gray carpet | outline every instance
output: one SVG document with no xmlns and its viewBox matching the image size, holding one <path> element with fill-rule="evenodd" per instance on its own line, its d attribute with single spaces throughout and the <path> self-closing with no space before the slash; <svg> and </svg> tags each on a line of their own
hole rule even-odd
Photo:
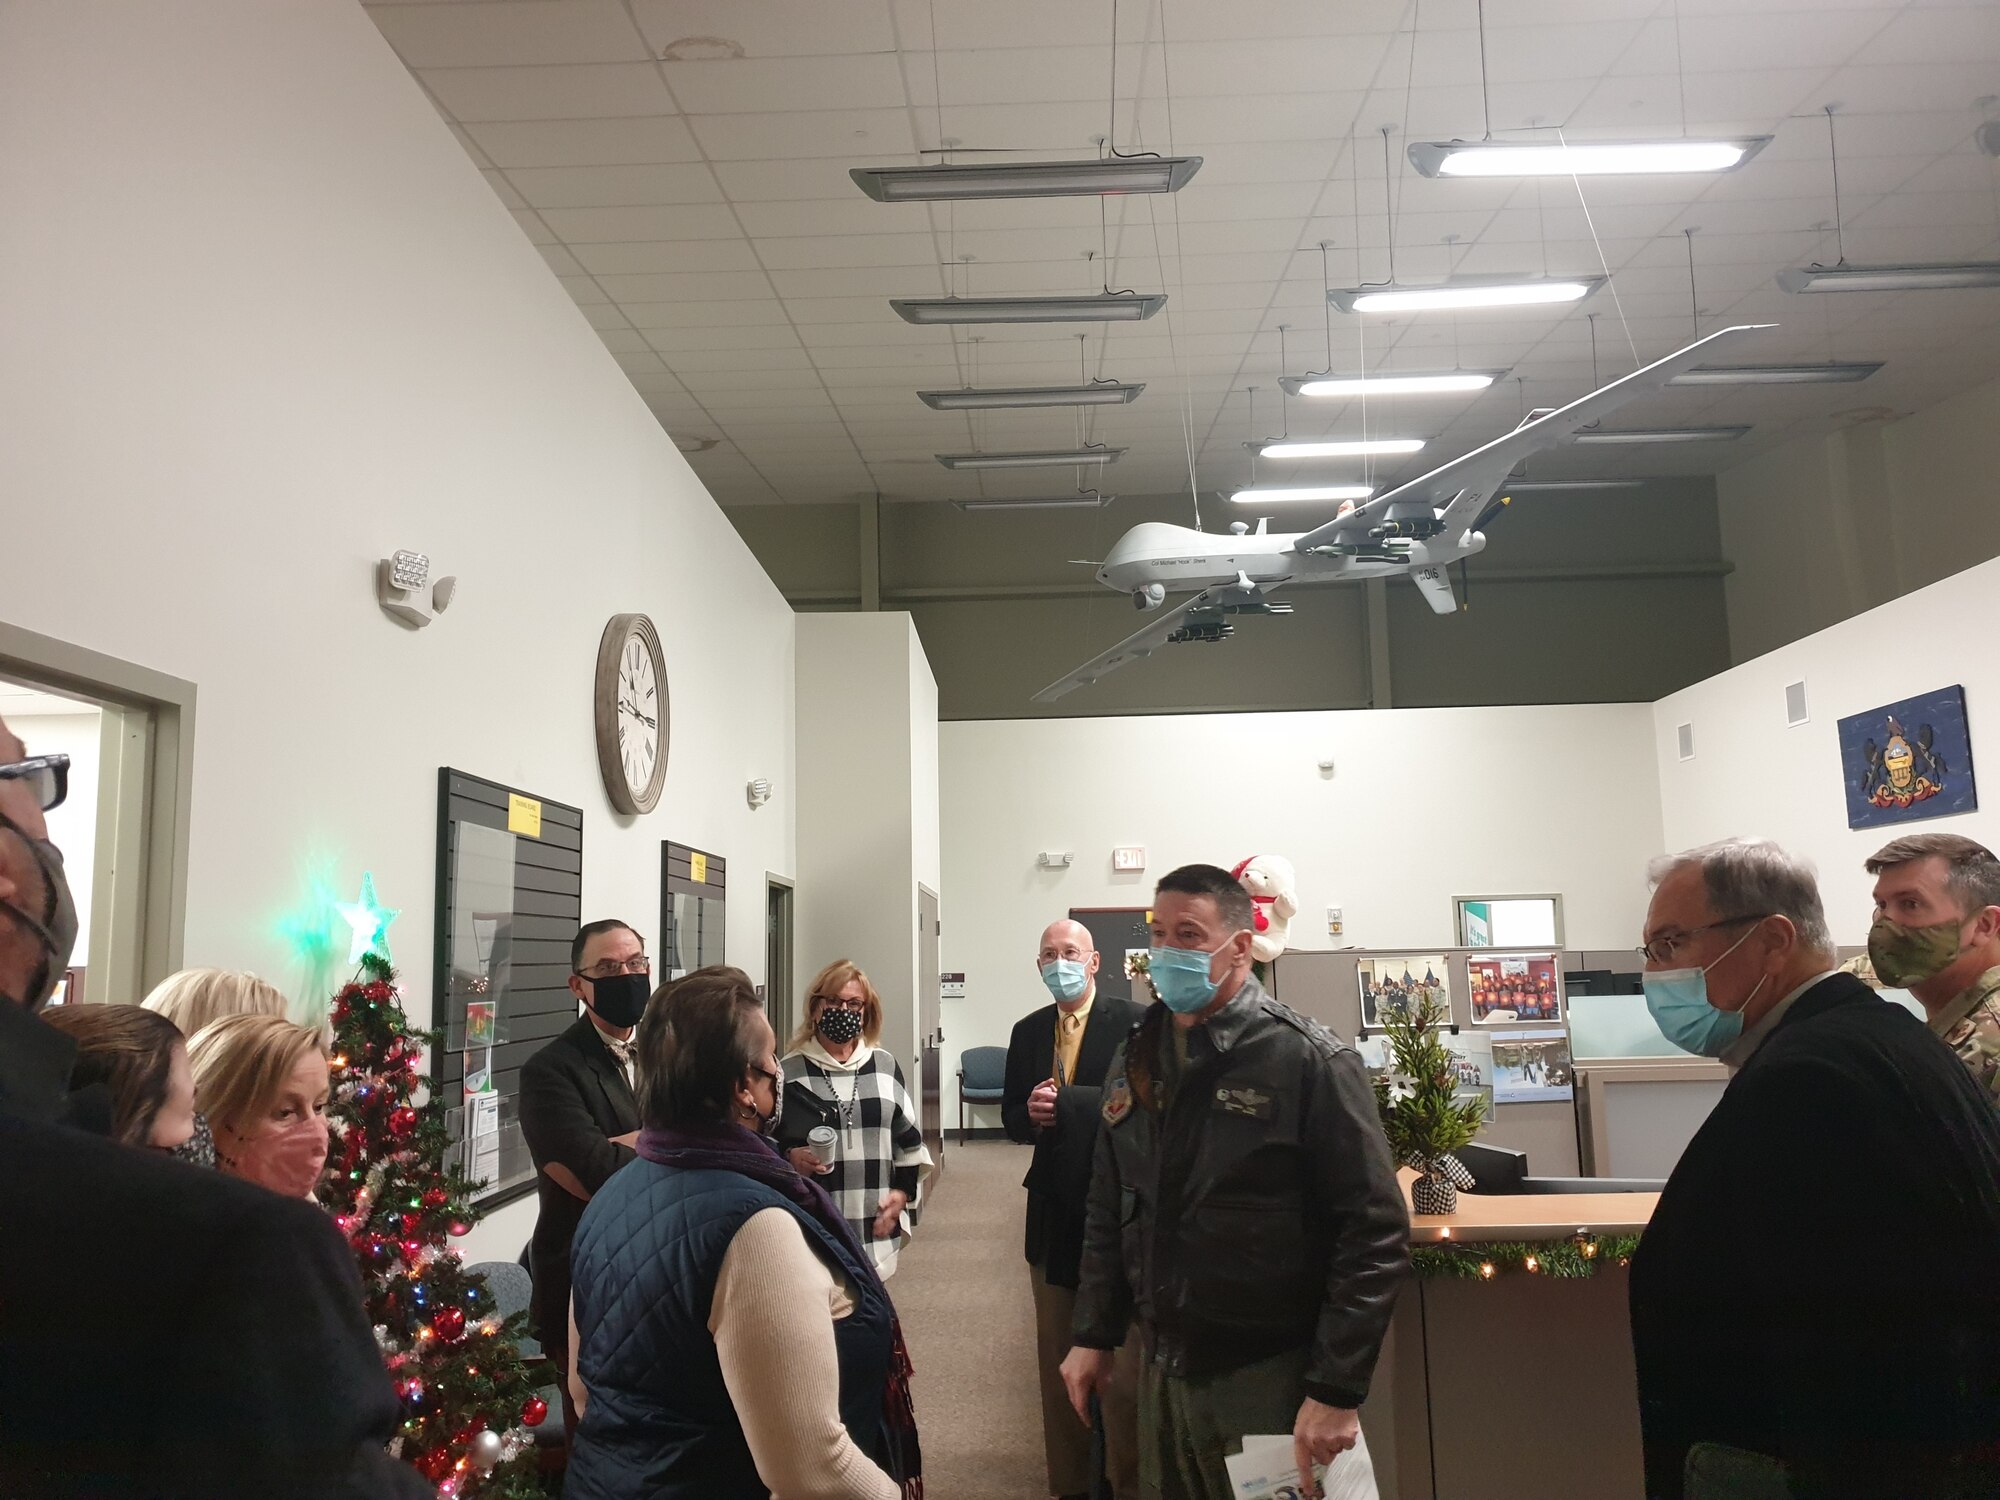
<svg viewBox="0 0 2000 1500">
<path fill-rule="evenodd" d="M 1022 1247 L 1025 1195 L 1019 1184 L 1027 1168 L 1030 1149 L 1005 1142 L 947 1143 L 943 1173 L 889 1287 L 903 1323 L 915 1371 L 914 1397 L 924 1456 L 927 1493 L 943 1500 L 1039 1500 L 1047 1494 L 1042 1449 L 1032 1301 Z"/>
</svg>

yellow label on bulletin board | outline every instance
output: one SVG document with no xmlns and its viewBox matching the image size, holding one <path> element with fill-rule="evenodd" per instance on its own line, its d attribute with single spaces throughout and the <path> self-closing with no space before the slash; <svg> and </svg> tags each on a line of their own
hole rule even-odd
<svg viewBox="0 0 2000 1500">
<path fill-rule="evenodd" d="M 707 857 L 703 852 L 690 852 L 690 879 L 695 883 L 706 883 L 707 867 Z"/>
<path fill-rule="evenodd" d="M 509 832 L 539 839 L 541 833 L 542 807 L 540 801 L 515 793 L 509 793 L 507 828 Z"/>
</svg>

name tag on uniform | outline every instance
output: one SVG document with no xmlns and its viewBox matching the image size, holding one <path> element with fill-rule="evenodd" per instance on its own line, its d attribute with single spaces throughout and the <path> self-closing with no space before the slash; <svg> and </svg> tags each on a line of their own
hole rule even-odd
<svg viewBox="0 0 2000 1500">
<path fill-rule="evenodd" d="M 1132 1096 L 1126 1080 L 1122 1077 L 1107 1088 L 1101 1110 L 1101 1117 L 1107 1125 L 1118 1125 L 1129 1113 L 1132 1106 Z"/>
<path fill-rule="evenodd" d="M 1269 1120 L 1272 1116 L 1276 1096 L 1254 1088 L 1239 1088 L 1218 1088 L 1215 1092 L 1214 1108 L 1223 1111 L 1259 1120 Z"/>
</svg>

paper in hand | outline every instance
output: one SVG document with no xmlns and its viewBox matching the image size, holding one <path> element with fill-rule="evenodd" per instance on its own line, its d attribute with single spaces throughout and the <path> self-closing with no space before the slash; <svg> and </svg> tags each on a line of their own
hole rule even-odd
<svg viewBox="0 0 2000 1500">
<path fill-rule="evenodd" d="M 1225 1465 L 1236 1500 L 1304 1500 L 1291 1434 L 1245 1436 L 1242 1453 L 1225 1458 Z M 1339 1456 L 1332 1465 L 1314 1467 L 1323 1500 L 1380 1500 L 1365 1435 L 1361 1433 L 1354 1448 Z"/>
</svg>

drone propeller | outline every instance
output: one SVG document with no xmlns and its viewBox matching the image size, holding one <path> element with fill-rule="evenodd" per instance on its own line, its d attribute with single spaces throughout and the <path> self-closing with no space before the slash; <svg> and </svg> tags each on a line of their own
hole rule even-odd
<svg viewBox="0 0 2000 1500">
<path fill-rule="evenodd" d="M 1472 530 L 1482 531 L 1512 504 L 1512 496 L 1502 494 L 1485 508 L 1475 521 Z M 1469 611 L 1469 558 L 1463 557 L 1459 559 L 1460 581 L 1460 612 Z"/>
<path fill-rule="evenodd" d="M 1066 562 L 1071 565 L 1079 565 L 1097 567 L 1102 565 L 1103 560 L 1099 559 L 1067 559 Z"/>
</svg>

